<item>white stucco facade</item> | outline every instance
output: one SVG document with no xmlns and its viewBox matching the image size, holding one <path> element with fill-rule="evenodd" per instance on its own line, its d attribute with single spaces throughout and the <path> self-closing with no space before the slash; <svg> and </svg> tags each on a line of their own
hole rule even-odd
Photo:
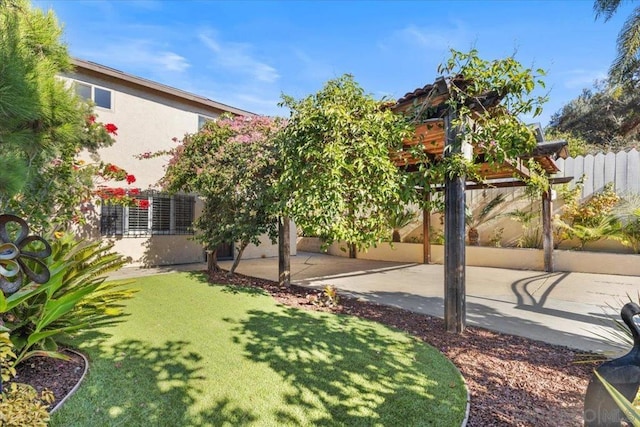
<svg viewBox="0 0 640 427">
<path fill-rule="evenodd" d="M 115 124 L 118 128 L 115 145 L 100 150 L 101 161 L 115 164 L 136 177 L 136 182 L 129 187 L 145 190 L 159 190 L 158 182 L 163 176 L 168 156 L 140 160 L 137 156 L 148 152 L 152 153 L 173 148 L 186 133 L 197 132 L 201 118 L 214 118 L 226 112 L 233 114 L 247 115 L 251 113 L 207 99 L 90 62 L 74 59 L 75 72 L 60 76 L 71 84 L 75 82 L 91 89 L 98 88 L 103 95 L 110 92 L 110 108 L 104 108 L 98 105 L 94 108 L 98 122 Z M 101 235 L 99 219 L 90 229 L 88 234 L 95 238 L 101 237 L 114 240 L 116 250 L 129 258 L 133 265 L 152 266 L 201 262 L 205 260 L 203 247 L 192 239 L 193 235 L 160 235 L 152 234 L 135 236 L 122 232 Z M 259 247 L 249 246 L 242 257 L 256 257 L 277 256 L 277 248 L 265 237 Z M 202 202 L 196 198 L 194 210 L 195 218 L 201 212 Z M 292 227 L 292 241 L 295 241 L 295 227 Z M 292 254 L 295 255 L 295 245 L 292 245 Z M 122 220 L 127 221 L 126 210 Z M 97 213 L 100 214 L 100 207 L 96 207 Z"/>
</svg>

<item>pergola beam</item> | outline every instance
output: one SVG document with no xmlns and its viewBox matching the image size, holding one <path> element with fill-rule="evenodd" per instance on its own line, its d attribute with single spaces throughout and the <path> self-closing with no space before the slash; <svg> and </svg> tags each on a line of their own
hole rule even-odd
<svg viewBox="0 0 640 427">
<path fill-rule="evenodd" d="M 546 272 L 554 272 L 554 264 L 553 257 L 554 245 L 552 221 L 553 204 L 552 197 L 552 190 L 550 187 L 542 194 L 542 211 L 543 233 L 544 268 Z"/>
<path fill-rule="evenodd" d="M 423 264 L 430 264 L 431 262 L 430 242 L 431 214 L 431 210 L 426 207 L 423 210 Z M 431 199 L 431 193 L 425 191 L 424 194 L 425 205 L 428 206 Z"/>
</svg>

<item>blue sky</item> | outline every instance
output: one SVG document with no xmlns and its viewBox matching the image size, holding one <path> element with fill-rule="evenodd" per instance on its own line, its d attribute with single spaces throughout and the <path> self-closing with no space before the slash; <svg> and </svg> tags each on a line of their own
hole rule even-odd
<svg viewBox="0 0 640 427">
<path fill-rule="evenodd" d="M 634 5 L 625 4 L 609 22 L 595 19 L 591 1 L 314 1 L 250 1 L 70 0 L 42 0 L 33 2 L 36 7 L 53 10 L 64 27 L 64 38 L 73 56 L 92 61 L 260 114 L 287 116 L 277 105 L 283 93 L 298 98 L 317 92 L 327 80 L 349 72 L 365 90 L 378 98 L 385 96 L 395 99 L 437 78 L 437 65 L 449 57 L 449 48 L 465 51 L 475 47 L 483 59 L 496 59 L 512 55 L 524 65 L 547 70 L 546 81 L 550 99 L 538 121 L 546 125 L 551 115 L 598 78 L 604 78 L 614 56 L 617 33 Z"/>
</svg>

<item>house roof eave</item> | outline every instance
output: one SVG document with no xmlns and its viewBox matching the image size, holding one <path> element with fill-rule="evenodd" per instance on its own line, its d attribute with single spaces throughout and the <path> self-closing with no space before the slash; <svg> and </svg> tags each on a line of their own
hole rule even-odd
<svg viewBox="0 0 640 427">
<path fill-rule="evenodd" d="M 235 115 L 252 116 L 257 114 L 234 107 L 197 95 L 169 86 L 136 76 L 97 63 L 76 58 L 72 58 L 71 61 L 76 70 L 80 69 L 94 73 L 101 74 L 145 89 L 179 98 L 187 101 L 196 103 L 225 112 L 228 112 Z"/>
</svg>

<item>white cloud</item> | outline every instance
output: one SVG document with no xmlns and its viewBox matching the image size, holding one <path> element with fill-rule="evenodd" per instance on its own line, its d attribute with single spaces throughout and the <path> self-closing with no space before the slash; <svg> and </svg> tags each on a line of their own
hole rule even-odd
<svg viewBox="0 0 640 427">
<path fill-rule="evenodd" d="M 563 83 L 566 88 L 571 89 L 588 88 L 592 86 L 596 80 L 607 79 L 607 73 L 601 70 L 593 70 L 575 69 L 562 74 L 566 76 Z"/>
<path fill-rule="evenodd" d="M 451 45 L 451 38 L 446 35 L 443 31 L 437 29 L 423 28 L 419 28 L 413 25 L 411 25 L 398 32 L 399 37 L 405 41 L 415 44 L 427 49 L 439 50 L 448 49 Z"/>
<path fill-rule="evenodd" d="M 187 60 L 183 57 L 172 52 L 162 52 L 157 58 L 157 62 L 162 65 L 166 69 L 172 71 L 176 71 L 181 72 L 186 70 L 190 65 Z"/>
<path fill-rule="evenodd" d="M 387 50 L 396 49 L 399 44 L 402 47 L 416 47 L 427 50 L 434 51 L 444 51 L 457 46 L 469 39 L 462 23 L 452 21 L 451 25 L 444 27 L 420 27 L 412 24 L 393 32 L 389 38 L 380 43 L 380 47 Z"/>
<path fill-rule="evenodd" d="M 300 63 L 299 71 L 304 77 L 313 81 L 325 81 L 336 76 L 335 68 L 323 61 L 311 56 L 302 50 L 294 47 L 292 50 L 293 55 Z"/>
<path fill-rule="evenodd" d="M 132 72 L 140 74 L 137 70 L 143 69 L 157 74 L 165 72 L 183 72 L 190 67 L 189 61 L 184 57 L 174 52 L 159 49 L 152 41 L 140 39 L 126 39 L 124 40 L 117 40 L 108 45 L 102 47 L 98 50 L 94 49 L 81 53 L 83 59 L 90 59 L 115 68 L 121 67 L 127 69 L 132 70 Z"/>
<path fill-rule="evenodd" d="M 221 67 L 235 71 L 251 75 L 261 82 L 274 83 L 280 76 L 275 68 L 252 57 L 249 52 L 252 48 L 251 44 L 230 42 L 219 42 L 211 31 L 204 31 L 199 34 L 199 38 L 202 42 L 214 55 L 215 64 Z"/>
<path fill-rule="evenodd" d="M 237 105 L 243 105 L 246 110 L 265 115 L 275 116 L 288 114 L 287 108 L 279 107 L 280 98 L 263 98 L 247 93 L 238 93 L 234 96 Z"/>
<path fill-rule="evenodd" d="M 222 84 L 218 82 L 207 80 L 208 81 L 200 80 L 197 86 L 190 85 L 185 83 L 184 89 L 201 95 L 225 104 L 233 106 L 253 113 L 270 116 L 284 116 L 288 115 L 288 111 L 284 108 L 278 107 L 280 101 L 279 96 L 275 89 L 260 90 L 253 84 Z"/>
</svg>

